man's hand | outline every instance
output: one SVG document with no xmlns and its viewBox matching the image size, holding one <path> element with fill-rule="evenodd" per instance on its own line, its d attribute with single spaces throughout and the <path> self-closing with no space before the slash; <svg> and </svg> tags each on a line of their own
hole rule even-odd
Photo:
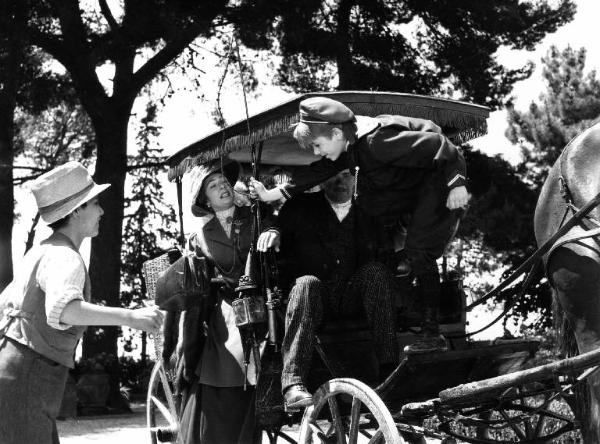
<svg viewBox="0 0 600 444">
<path fill-rule="evenodd" d="M 447 200 L 447 207 L 451 210 L 453 210 L 465 207 L 468 203 L 470 197 L 465 186 L 460 186 L 450 190 Z"/>
<path fill-rule="evenodd" d="M 270 248 L 274 248 L 278 253 L 280 246 L 280 235 L 278 231 L 273 230 L 269 230 L 262 233 L 259 238 L 257 243 L 257 247 L 258 251 L 262 252 L 266 252 Z"/>
<path fill-rule="evenodd" d="M 137 309 L 131 310 L 129 326 L 133 328 L 145 331 L 151 333 L 156 333 L 160 330 L 164 317 L 163 312 L 159 310 L 158 306 L 153 306 L 155 305 Z"/>
</svg>

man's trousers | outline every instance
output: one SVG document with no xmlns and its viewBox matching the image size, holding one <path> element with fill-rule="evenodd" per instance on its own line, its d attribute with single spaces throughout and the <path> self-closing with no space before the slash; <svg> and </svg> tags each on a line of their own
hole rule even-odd
<svg viewBox="0 0 600 444">
<path fill-rule="evenodd" d="M 297 278 L 290 292 L 286 313 L 286 329 L 282 346 L 283 357 L 282 388 L 284 392 L 291 385 L 303 383 L 308 372 L 315 343 L 315 334 L 322 321 L 355 317 L 364 311 L 373 333 L 375 351 L 380 364 L 397 363 L 399 350 L 395 334 L 394 279 L 390 271 L 381 263 L 371 262 L 358 269 L 347 284 L 332 292 L 315 276 L 302 276 Z"/>
</svg>

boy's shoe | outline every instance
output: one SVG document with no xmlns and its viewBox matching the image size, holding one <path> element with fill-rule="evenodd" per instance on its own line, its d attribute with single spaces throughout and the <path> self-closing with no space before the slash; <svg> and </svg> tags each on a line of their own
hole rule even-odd
<svg viewBox="0 0 600 444">
<path fill-rule="evenodd" d="M 313 399 L 311 394 L 306 388 L 303 384 L 296 384 L 287 388 L 284 394 L 284 406 L 286 412 L 295 412 L 300 411 L 305 408 L 313 404 Z"/>
</svg>

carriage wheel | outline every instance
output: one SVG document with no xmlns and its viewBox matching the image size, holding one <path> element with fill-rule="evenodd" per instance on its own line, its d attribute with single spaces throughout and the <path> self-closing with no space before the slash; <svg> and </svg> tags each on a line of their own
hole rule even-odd
<svg viewBox="0 0 600 444">
<path fill-rule="evenodd" d="M 368 439 L 369 444 L 404 444 L 405 442 L 399 434 L 394 421 L 389 411 L 379 396 L 365 384 L 357 380 L 348 378 L 337 378 L 329 381 L 321 386 L 313 396 L 314 404 L 306 409 L 300 427 L 299 444 L 335 443 L 340 444 L 356 444 L 361 434 Z M 371 418 L 366 421 L 365 416 Z M 362 417 L 361 414 L 369 414 Z"/>
<path fill-rule="evenodd" d="M 536 444 L 544 442 L 550 442 L 565 433 L 577 429 L 577 422 L 569 409 L 565 410 L 566 404 L 560 404 L 558 394 L 552 390 L 542 390 L 536 394 L 534 390 L 525 392 L 519 397 L 520 389 L 515 389 L 515 399 L 488 408 L 482 407 L 451 412 L 452 417 L 449 421 L 445 421 L 440 425 L 440 429 L 452 436 L 466 442 L 477 444 L 506 444 L 514 442 L 525 444 Z M 470 427 L 475 433 L 465 433 Z"/>
<path fill-rule="evenodd" d="M 147 399 L 147 428 L 149 432 L 152 444 L 164 443 L 181 444 L 181 438 L 179 434 L 180 428 L 175 402 L 171 385 L 161 359 L 154 364 L 149 383 Z"/>
</svg>

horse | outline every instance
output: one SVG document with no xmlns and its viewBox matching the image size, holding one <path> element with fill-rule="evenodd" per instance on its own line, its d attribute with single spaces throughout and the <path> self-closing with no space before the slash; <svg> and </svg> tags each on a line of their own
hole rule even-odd
<svg viewBox="0 0 600 444">
<path fill-rule="evenodd" d="M 599 228 L 596 224 L 600 219 L 600 208 L 596 207 L 572 229 L 545 256 L 546 275 L 553 290 L 555 317 L 564 320 L 565 331 L 559 333 L 565 338 L 573 338 L 571 354 L 584 353 L 600 347 L 600 236 L 585 236 L 585 231 Z M 565 148 L 551 169 L 543 185 L 535 210 L 534 223 L 536 242 L 541 245 L 554 234 L 571 214 L 600 193 L 600 123 L 596 123 L 571 141 Z M 595 372 L 587 380 L 582 392 L 584 396 L 577 397 L 572 407 L 582 424 L 582 436 L 585 443 L 600 443 L 600 372 Z"/>
</svg>

